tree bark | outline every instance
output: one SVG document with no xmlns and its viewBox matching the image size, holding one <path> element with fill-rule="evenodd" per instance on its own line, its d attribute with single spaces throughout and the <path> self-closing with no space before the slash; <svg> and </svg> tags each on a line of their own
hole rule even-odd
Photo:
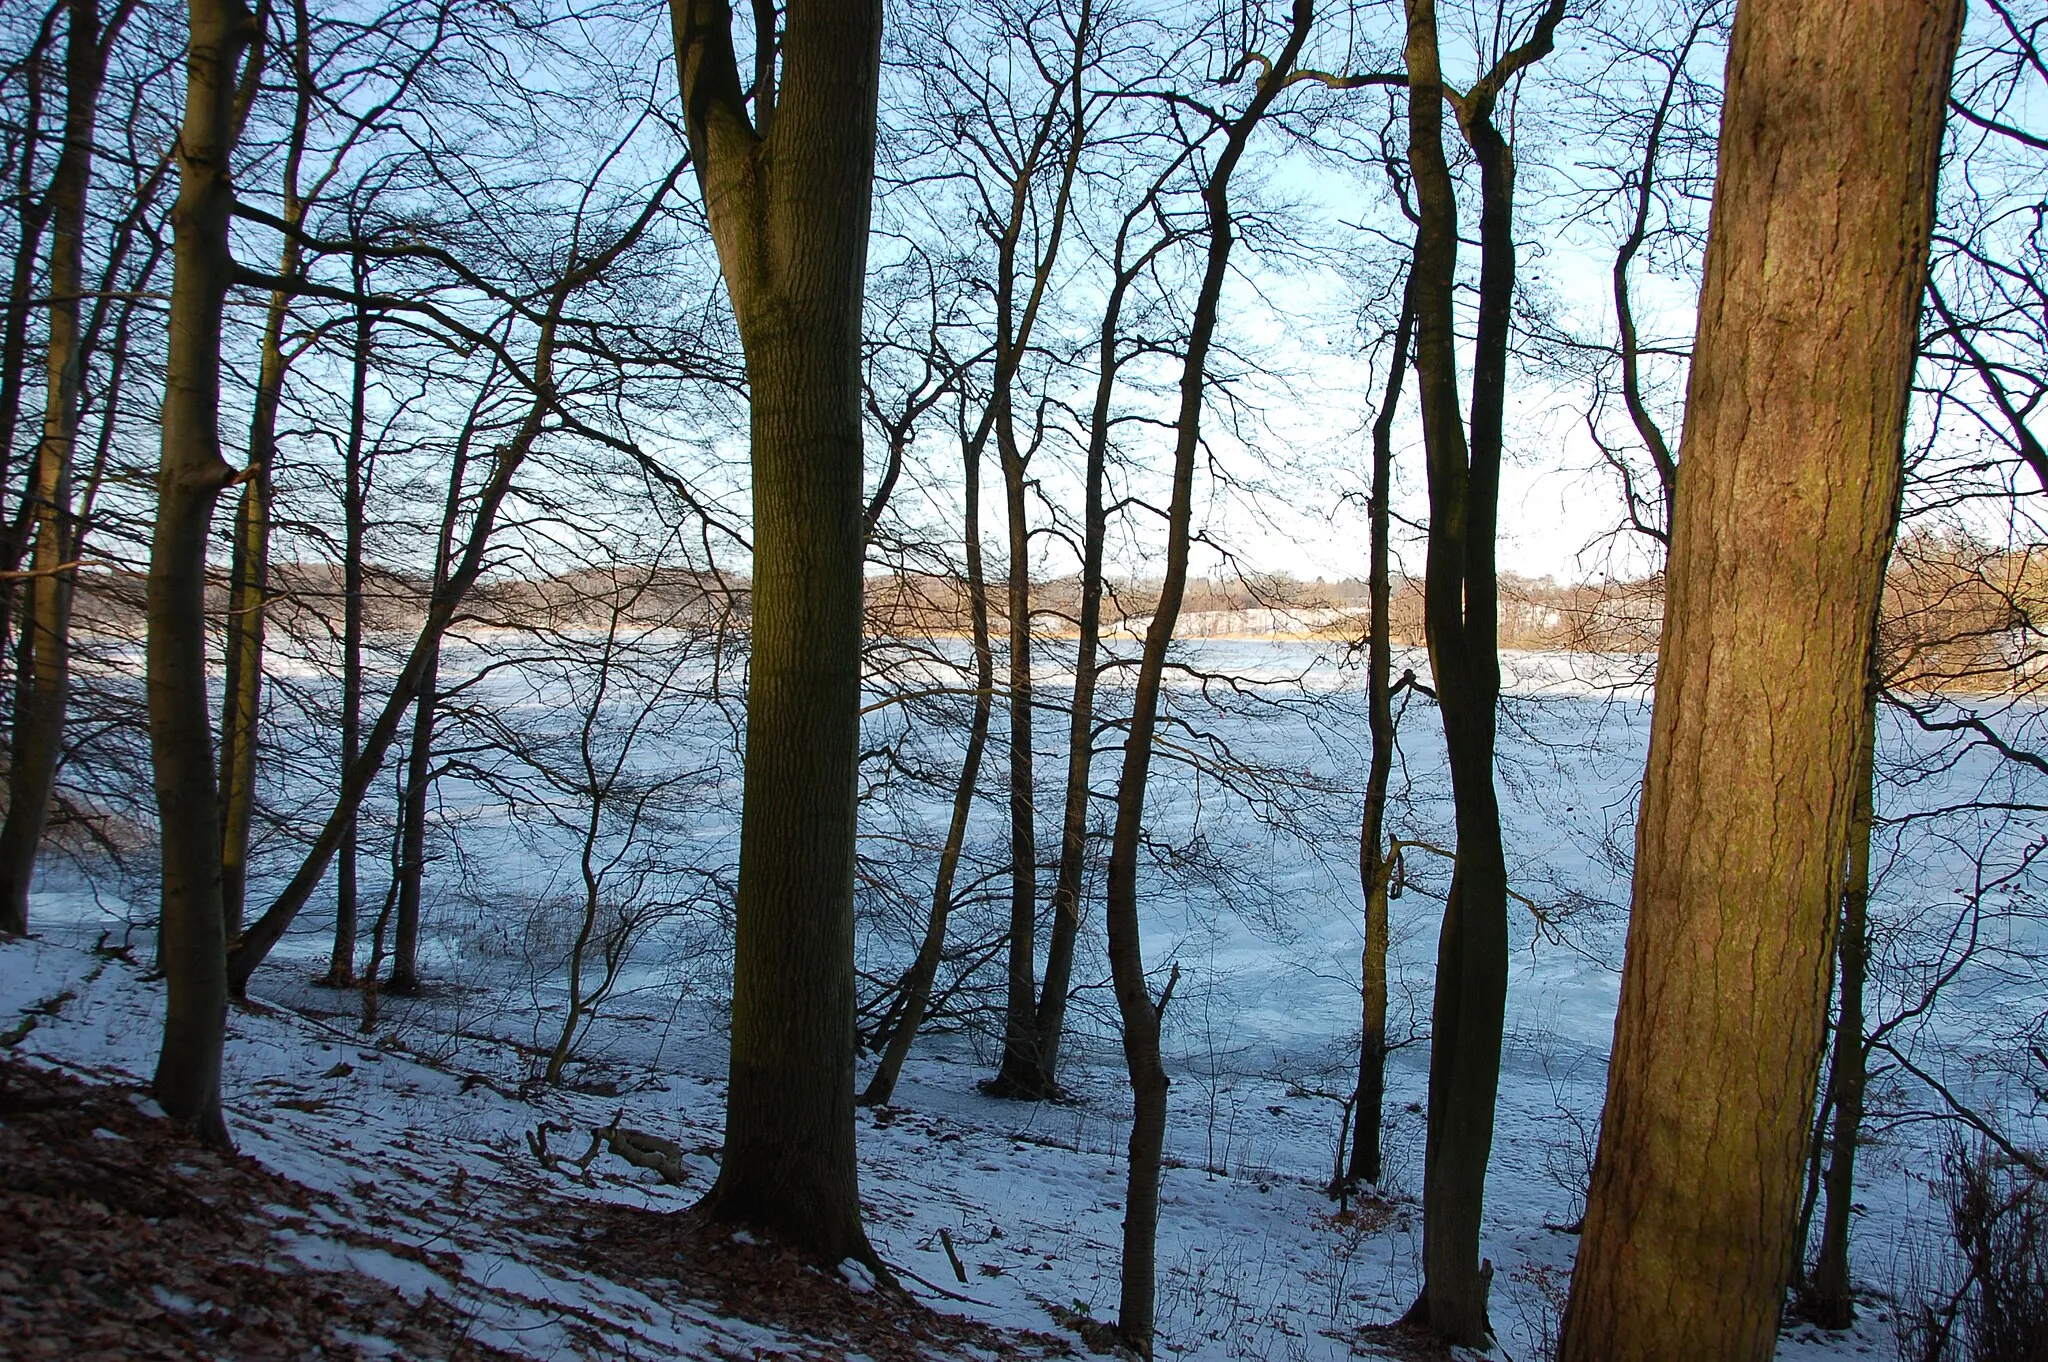
<svg viewBox="0 0 2048 1362">
<path fill-rule="evenodd" d="M 181 187 L 172 211 L 175 268 L 169 322 L 156 519 L 147 585 L 146 687 L 162 858 L 159 957 L 167 985 L 167 1018 L 153 1092 L 166 1114 L 214 1145 L 230 1143 L 219 1100 L 227 999 L 219 852 L 221 844 L 206 678 L 205 583 L 208 534 L 217 496 L 235 475 L 221 455 L 219 436 L 220 334 L 223 303 L 234 273 L 227 229 L 233 202 L 231 155 L 237 138 L 236 75 L 243 52 L 262 35 L 242 0 L 189 0 L 186 101 L 177 149 Z"/>
<path fill-rule="evenodd" d="M 874 159 L 882 16 L 879 0 L 791 0 L 782 41 L 783 78 L 774 103 L 759 98 L 750 122 L 732 48 L 727 0 L 674 0 L 672 11 L 686 126 L 742 342 L 750 389 L 754 515 L 754 577 L 726 1136 L 720 1175 L 700 1210 L 715 1222 L 754 1224 L 788 1245 L 833 1262 L 853 1255 L 883 1272 L 861 1226 L 855 1153 L 853 899 L 864 560 L 861 395 L 861 317 Z"/>
<path fill-rule="evenodd" d="M 132 7 L 122 0 L 103 34 L 96 0 L 68 0 L 66 46 L 66 100 L 64 142 L 46 201 L 51 238 L 49 272 L 50 308 L 43 434 L 33 465 L 30 496 L 34 538 L 18 654 L 13 738 L 8 771 L 9 804 L 0 832 L 0 933 L 27 931 L 29 894 L 61 755 L 69 684 L 69 633 L 77 535 L 71 492 L 84 354 L 80 331 L 83 237 L 97 107 L 109 49 Z"/>
<path fill-rule="evenodd" d="M 1794 1260 L 1800 1176 L 1828 1001 L 1828 972 L 1856 791 L 1874 608 L 1892 530 L 1945 104 L 1962 9 L 1959 0 L 1896 0 L 1846 7 L 1803 0 L 1743 0 L 1736 14 L 1676 504 L 1650 753 L 1639 820 L 1632 909 L 1603 1126 L 1559 1357 L 1567 1362 L 1769 1358 Z"/>
<path fill-rule="evenodd" d="M 963 488 L 965 553 L 974 657 L 975 692 L 968 743 L 956 785 L 947 836 L 942 848 L 927 929 L 918 954 L 904 980 L 901 1011 L 882 1058 L 858 1102 L 866 1106 L 888 1106 L 917 1029 L 922 1023 L 943 951 L 958 865 L 962 852 L 991 722 L 993 695 L 993 661 L 981 540 L 980 507 L 980 439 L 962 439 L 964 458 Z"/>
<path fill-rule="evenodd" d="M 1402 308 L 1396 328 L 1395 349 L 1381 405 L 1373 426 L 1369 539 L 1368 714 L 1371 748 L 1359 846 L 1359 868 L 1365 904 L 1360 1061 L 1349 1161 L 1344 1174 L 1351 1182 L 1376 1183 L 1380 1180 L 1388 992 L 1386 968 L 1389 944 L 1389 884 L 1392 867 L 1385 843 L 1385 810 L 1396 742 L 1392 706 L 1390 615 L 1391 580 L 1390 549 L 1392 430 L 1401 395 L 1414 323 L 1413 290 L 1404 284 Z"/>
<path fill-rule="evenodd" d="M 1565 5 L 1556 0 L 1540 15 L 1529 39 L 1508 52 L 1463 96 L 1446 86 L 1441 71 L 1434 0 L 1408 0 L 1407 62 L 1410 81 L 1410 158 L 1419 219 L 1411 277 L 1418 383 L 1428 472 L 1430 519 L 1426 556 L 1425 634 L 1449 758 L 1458 852 L 1440 934 L 1433 1009 L 1424 1187 L 1424 1286 L 1410 1316 L 1452 1344 L 1483 1347 L 1491 1336 L 1486 1307 L 1492 1267 L 1479 1254 L 1485 1179 L 1492 1138 L 1504 1020 L 1508 951 L 1505 862 L 1493 765 L 1499 677 L 1495 542 L 1509 335 L 1516 266 L 1512 224 L 1514 169 L 1512 150 L 1491 121 L 1495 102 L 1509 79 L 1548 53 Z M 1442 141 L 1442 106 L 1450 102 L 1481 171 L 1480 264 L 1469 438 L 1459 412 L 1454 318 L 1459 213 Z"/>
</svg>

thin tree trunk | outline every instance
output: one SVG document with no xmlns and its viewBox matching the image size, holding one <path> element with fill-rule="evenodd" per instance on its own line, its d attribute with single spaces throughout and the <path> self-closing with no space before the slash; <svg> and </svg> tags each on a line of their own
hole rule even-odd
<svg viewBox="0 0 2048 1362">
<path fill-rule="evenodd" d="M 1492 122 L 1494 103 L 1509 80 L 1549 52 L 1565 6 L 1556 0 L 1540 15 L 1529 39 L 1506 54 L 1462 97 L 1442 82 L 1434 0 L 1408 0 L 1410 161 L 1419 217 L 1411 277 L 1418 383 L 1427 461 L 1430 507 L 1425 586 L 1425 631 L 1449 760 L 1457 837 L 1457 857 L 1440 932 L 1433 1010 L 1424 1184 L 1424 1284 L 1410 1315 L 1449 1343 L 1481 1348 L 1491 1337 L 1486 1305 L 1492 1269 L 1479 1252 L 1486 1171 L 1491 1147 L 1504 1022 L 1508 953 L 1505 863 L 1493 764 L 1499 677 L 1495 541 L 1509 334 L 1516 265 L 1512 223 L 1514 164 L 1511 150 Z M 1459 413 L 1454 310 L 1459 213 L 1442 142 L 1442 107 L 1450 102 L 1481 170 L 1480 265 L 1469 439 Z"/>
<path fill-rule="evenodd" d="M 50 194 L 36 194 L 37 155 L 43 141 L 44 75 L 59 16 L 67 10 L 67 0 L 50 3 L 22 65 L 23 94 L 22 139 L 16 154 L 15 198 L 17 227 L 4 320 L 0 320 L 0 491 L 10 484 L 23 389 L 28 369 L 28 327 L 37 261 L 53 204 Z M 17 571 L 27 547 L 25 533 L 31 521 L 35 474 L 31 467 L 25 480 L 22 506 L 14 513 L 0 516 L 0 570 Z M 8 663 L 13 622 L 14 582 L 0 577 L 0 667 Z"/>
<path fill-rule="evenodd" d="M 1009 553 L 1008 578 L 1010 763 L 1011 903 L 1004 1053 L 999 1072 L 983 1089 L 996 1096 L 1036 1101 L 1050 1095 L 1049 1068 L 1041 1054 L 1036 969 L 1037 862 L 1032 660 L 1028 452 L 1019 445 L 1015 425 L 1015 380 L 1028 350 L 1059 253 L 1086 134 L 1086 94 L 1083 84 L 1092 29 L 1092 0 L 1083 0 L 1075 29 L 1071 70 L 1038 119 L 1036 135 L 1013 180 L 1010 218 L 998 242 L 996 366 L 991 402 L 1005 495 Z M 1041 159 L 1053 146 L 1062 104 L 1064 93 L 1071 124 L 1047 235 L 1032 261 L 1031 286 L 1020 316 L 1016 315 L 1013 296 L 1018 274 L 1017 249 L 1031 214 L 1031 194 Z"/>
<path fill-rule="evenodd" d="M 340 715 L 340 770 L 344 778 L 359 759 L 361 746 L 363 682 L 363 591 L 368 479 L 365 464 L 366 399 L 371 352 L 371 322 L 367 311 L 358 305 L 354 326 L 349 426 L 344 446 L 343 467 L 342 641 Z M 352 815 L 344 828 L 336 854 L 336 923 L 328 970 L 320 982 L 331 987 L 352 987 L 358 926 L 358 822 Z M 359 296 L 365 291 L 364 263 L 360 255 L 355 262 L 355 290 Z"/>
<path fill-rule="evenodd" d="M 1107 512 L 1104 494 L 1114 391 L 1123 360 L 1117 350 L 1123 306 L 1134 281 L 1177 237 L 1166 233 L 1133 260 L 1124 259 L 1130 233 L 1150 204 L 1156 203 L 1164 175 L 1125 216 L 1117 234 L 1113 256 L 1115 273 L 1099 329 L 1097 380 L 1090 416 L 1084 484 L 1084 527 L 1074 691 L 1071 703 L 1061 841 L 1052 897 L 1053 919 L 1043 986 L 1037 1009 L 1038 1088 L 1044 1096 L 1058 1093 L 1057 1071 L 1080 922 L 1094 747 Z"/>
<path fill-rule="evenodd" d="M 269 575 L 269 545 L 277 417 L 288 363 L 282 339 L 292 297 L 285 287 L 271 293 L 262 333 L 258 379 L 253 401 L 247 468 L 234 522 L 220 747 L 223 905 L 227 938 L 231 943 L 241 934 L 245 909 L 249 847 L 254 811 Z M 288 284 L 300 278 L 303 248 L 296 231 L 305 217 L 299 182 L 314 90 L 309 58 L 311 22 L 303 0 L 293 4 L 296 24 L 292 54 L 296 101 L 282 179 L 282 216 L 290 229 L 284 235 L 278 274 Z"/>
<path fill-rule="evenodd" d="M 1155 1329 L 1156 1243 L 1169 1082 L 1159 1047 L 1164 996 L 1155 1004 L 1146 979 L 1139 925 L 1136 882 L 1152 748 L 1165 665 L 1185 591 L 1192 538 L 1192 495 L 1209 354 L 1235 234 L 1228 194 L 1230 180 L 1250 136 L 1292 72 L 1313 20 L 1312 0 L 1294 0 L 1289 36 L 1276 61 L 1262 76 L 1245 110 L 1225 125 L 1225 140 L 1204 187 L 1208 243 L 1180 379 L 1172 484 L 1168 510 L 1166 567 L 1157 604 L 1145 638 L 1118 787 L 1104 909 L 1113 987 L 1123 1025 L 1123 1045 L 1135 1109 L 1128 1150 L 1118 1331 L 1125 1343 L 1145 1358 L 1152 1357 Z"/>
<path fill-rule="evenodd" d="M 164 1112 L 212 1144 L 230 1143 L 219 1102 L 227 997 L 220 876 L 220 831 L 206 679 L 205 578 L 210 519 L 219 493 L 234 478 L 219 445 L 220 335 L 223 301 L 234 274 L 227 229 L 233 201 L 231 158 L 236 136 L 237 70 L 243 53 L 262 33 L 242 0 L 189 0 L 186 101 L 178 148 L 180 191 L 172 210 L 175 270 L 170 310 L 157 512 L 148 576 L 146 685 L 162 859 L 159 958 L 167 986 L 166 1026 L 153 1089 Z"/>
<path fill-rule="evenodd" d="M 433 594 L 413 646 L 378 717 L 363 736 L 356 760 L 345 770 L 335 806 L 298 869 L 268 910 L 244 930 L 229 956 L 229 982 L 238 997 L 245 991 L 249 978 L 311 896 L 354 821 L 356 811 L 409 710 L 434 669 L 440 642 L 463 599 L 483 569 L 497 514 L 517 472 L 542 431 L 543 418 L 552 408 L 552 357 L 555 320 L 572 286 L 565 284 L 557 288 L 536 349 L 533 404 L 521 426 L 497 456 L 491 478 L 482 488 L 460 560 L 442 587 Z"/>
<path fill-rule="evenodd" d="M 415 706 L 401 812 L 399 882 L 394 928 L 391 975 L 384 991 L 401 996 L 419 992 L 418 954 L 425 848 L 425 827 L 432 776 L 433 737 L 438 704 L 438 646 L 429 658 Z"/>
<path fill-rule="evenodd" d="M 1891 0 L 1847 7 L 1804 0 L 1742 0 L 1736 15 L 1676 502 L 1651 743 L 1637 836 L 1634 893 L 1602 1132 L 1559 1356 L 1569 1362 L 1630 1362 L 1647 1358 L 1762 1359 L 1770 1357 L 1797 1248 L 1792 1236 L 1829 993 L 1828 975 L 1857 790 L 1874 610 L 1891 539 L 1947 89 L 1963 9 L 1959 0 Z"/>
<path fill-rule="evenodd" d="M 540 323 L 529 386 L 533 401 L 522 423 L 505 445 L 494 451 L 495 467 L 480 490 L 459 558 L 434 591 L 414 643 L 377 718 L 362 737 L 359 757 L 344 771 L 335 806 L 298 869 L 268 910 L 245 930 L 228 955 L 228 979 L 233 992 L 240 997 L 254 971 L 291 924 L 323 878 L 408 711 L 433 671 L 440 643 L 464 598 L 483 570 L 498 513 L 521 467 L 545 428 L 545 418 L 558 409 L 553 379 L 555 337 L 563 309 L 576 291 L 604 273 L 616 259 L 644 234 L 682 170 L 680 164 L 654 193 L 635 222 L 606 247 L 586 259 L 575 260 L 551 290 Z M 452 526 L 461 490 L 460 472 L 474 425 L 473 418 L 463 431 L 444 527 Z M 343 296 L 361 302 L 360 294 Z"/>
<path fill-rule="evenodd" d="M 1381 1178 L 1386 1037 L 1390 859 L 1386 853 L 1384 825 L 1395 738 L 1392 704 L 1390 617 L 1391 576 L 1390 547 L 1392 432 L 1402 390 L 1414 323 L 1413 290 L 1405 284 L 1391 367 L 1372 433 L 1368 653 L 1368 718 L 1371 748 L 1359 846 L 1359 868 L 1366 909 L 1362 969 L 1362 1016 L 1359 1079 L 1356 1092 L 1350 1158 L 1343 1175 L 1352 1182 L 1377 1183 Z"/>
<path fill-rule="evenodd" d="M 793 0 L 786 9 L 780 98 L 757 85 L 752 120 L 737 71 L 727 0 L 675 0 L 672 11 L 687 130 L 745 355 L 750 395 L 754 513 L 754 579 L 725 1148 L 719 1177 L 700 1209 L 713 1222 L 753 1224 L 789 1245 L 831 1262 L 854 1256 L 886 1275 L 861 1226 L 854 1134 L 854 1007 L 853 904 L 864 558 L 861 317 L 872 187 L 882 19 L 880 0 Z"/>
<path fill-rule="evenodd" d="M 1840 1003 L 1830 1067 L 1833 1118 L 1822 1184 L 1825 1196 L 1821 1240 L 1808 1288 L 1810 1317 L 1823 1328 L 1839 1330 L 1852 1326 L 1855 1316 L 1849 1261 L 1850 1217 L 1854 1194 L 1854 1163 L 1864 1108 L 1868 1058 L 1864 1034 L 1864 997 L 1870 949 L 1868 910 L 1871 880 L 1871 839 L 1874 823 L 1876 709 L 1881 685 L 1877 661 L 1876 632 L 1873 627 L 1868 692 L 1855 762 L 1855 801 L 1851 815 L 1846 876 L 1841 902 L 1837 957 Z"/>
<path fill-rule="evenodd" d="M 401 811 L 393 965 L 388 991 L 404 994 L 416 993 L 420 987 L 417 962 L 424 875 L 426 818 L 433 779 L 432 760 L 433 738 L 438 707 L 438 671 L 441 641 L 438 634 L 429 644 L 416 700 Z M 432 590 L 440 592 L 447 581 L 453 553 L 455 528 L 479 413 L 473 411 L 459 438 L 450 469 L 447 495 L 435 553 Z"/>
<path fill-rule="evenodd" d="M 108 52 L 132 6 L 123 0 L 102 34 L 96 0 L 69 0 L 66 45 L 66 103 L 64 143 L 46 202 L 51 232 L 47 385 L 42 440 L 32 466 L 34 483 L 30 492 L 34 537 L 17 669 L 13 739 L 8 771 L 9 805 L 0 833 L 0 933 L 27 931 L 29 894 L 62 751 L 69 676 L 69 632 L 77 535 L 71 492 L 84 354 L 80 330 L 83 238 L 97 108 Z"/>
<path fill-rule="evenodd" d="M 240 936 L 245 911 L 249 847 L 254 813 L 258 725 L 261 711 L 265 613 L 269 579 L 268 548 L 272 486 L 270 464 L 275 442 L 262 443 L 252 435 L 249 470 L 235 514 L 220 749 L 222 820 L 222 874 L 224 931 L 229 942 Z M 256 394 L 256 423 L 264 422 L 266 406 L 274 419 L 276 391 L 272 383 L 282 377 L 282 363 L 267 319 L 261 373 Z"/>
<path fill-rule="evenodd" d="M 1035 926 L 1037 909 L 1037 861 L 1035 827 L 1030 549 L 1025 465 L 1014 427 L 1013 393 L 1014 369 L 1007 375 L 998 366 L 995 432 L 1004 489 L 1009 552 L 1006 602 L 1009 643 L 1007 689 L 1009 728 L 1008 806 L 1010 827 L 1011 883 L 1004 1055 L 998 1075 L 986 1088 L 992 1095 L 1035 1098 L 1040 1068 L 1037 1055 Z M 1009 333 L 1007 274 L 998 290 L 999 332 L 1009 350 L 1019 348 Z M 1014 253 L 1014 242 L 1005 242 L 1006 253 Z"/>
<path fill-rule="evenodd" d="M 927 929 L 918 954 L 903 982 L 903 1003 L 881 1061 L 858 1101 L 864 1106 L 887 1106 L 918 1028 L 922 1023 L 943 951 L 954 886 L 990 726 L 993 695 L 993 661 L 981 543 L 980 506 L 980 440 L 963 439 L 963 489 L 965 554 L 974 655 L 975 695 L 968 743 L 956 785 L 947 836 L 941 852 Z"/>
</svg>

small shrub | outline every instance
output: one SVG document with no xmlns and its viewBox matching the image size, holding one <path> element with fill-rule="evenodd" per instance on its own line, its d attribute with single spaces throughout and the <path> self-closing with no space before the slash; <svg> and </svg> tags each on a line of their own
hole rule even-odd
<svg viewBox="0 0 2048 1362">
<path fill-rule="evenodd" d="M 2001 1153 L 1982 1147 L 1970 1150 L 1957 1141 L 1944 1153 L 1942 1195 L 1947 1207 L 1950 1262 L 1946 1270 L 1913 1291 L 1897 1322 L 1901 1356 L 1914 1362 L 2048 1362 L 2048 1182 Z"/>
</svg>

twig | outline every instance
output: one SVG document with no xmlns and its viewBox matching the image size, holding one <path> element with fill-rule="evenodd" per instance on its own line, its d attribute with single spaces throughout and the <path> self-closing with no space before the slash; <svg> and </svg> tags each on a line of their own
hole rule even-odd
<svg viewBox="0 0 2048 1362">
<path fill-rule="evenodd" d="M 965 1286 L 969 1281 L 967 1272 L 957 1252 L 949 1229 L 942 1227 L 938 1231 L 938 1237 L 958 1281 Z"/>
</svg>

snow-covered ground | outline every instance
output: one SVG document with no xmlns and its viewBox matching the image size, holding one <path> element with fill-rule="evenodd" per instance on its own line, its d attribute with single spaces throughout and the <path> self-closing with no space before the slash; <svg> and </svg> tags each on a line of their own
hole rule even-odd
<svg viewBox="0 0 2048 1362">
<path fill-rule="evenodd" d="M 722 955 L 701 931 L 656 931 L 570 1066 L 571 1090 L 529 1083 L 559 1023 L 560 977 L 533 962 L 535 908 L 574 867 L 482 785 L 448 779 L 440 791 L 447 827 L 461 827 L 464 892 L 430 904 L 427 973 L 440 982 L 425 998 L 386 1001 L 382 1028 L 359 1035 L 351 997 L 309 987 L 330 921 L 311 910 L 251 990 L 278 1011 L 236 1014 L 226 1080 L 230 1120 L 244 1149 L 285 1174 L 332 1193 L 383 1232 L 455 1258 L 371 1257 L 356 1264 L 406 1290 L 433 1289 L 473 1309 L 488 1342 L 541 1357 L 589 1353 L 589 1339 L 616 1328 L 620 1356 L 706 1355 L 713 1341 L 767 1343 L 705 1311 L 682 1310 L 561 1268 L 444 1193 L 452 1182 L 528 1218 L 552 1196 L 681 1207 L 708 1185 L 722 1126 Z M 1166 1021 L 1174 1088 L 1158 1253 L 1161 1355 L 1192 1358 L 1334 1358 L 1352 1355 L 1355 1329 L 1396 1316 L 1413 1299 L 1421 1223 L 1412 1201 L 1420 1183 L 1426 1039 L 1397 1050 L 1390 1063 L 1385 1201 L 1338 1216 L 1325 1194 L 1338 1140 L 1339 1094 L 1356 1071 L 1358 929 L 1354 792 L 1363 767 L 1355 676 L 1317 663 L 1314 644 L 1211 643 L 1196 657 L 1201 669 L 1301 678 L 1278 702 L 1200 709 L 1197 679 L 1183 679 L 1175 702 L 1223 746 L 1212 746 L 1210 768 L 1162 763 L 1151 803 L 1162 855 L 1143 899 L 1148 966 L 1184 971 Z M 1574 1219 L 1603 1089 L 1627 896 L 1626 856 L 1649 716 L 1632 660 L 1511 659 L 1499 778 L 1516 892 L 1508 1036 L 1485 1222 L 1502 1356 L 1527 1360 L 1555 1326 L 1575 1240 L 1560 1228 Z M 973 1029 L 919 1038 L 893 1108 L 858 1117 L 864 1197 L 877 1250 L 941 1307 L 1000 1324 L 1058 1332 L 1055 1312 L 1111 1317 L 1115 1311 L 1127 1110 L 1097 954 L 1077 970 L 1079 1030 L 1061 1074 L 1074 1100 L 1034 1107 L 985 1098 L 976 1088 L 992 1059 L 989 1036 Z M 1898 817 L 1979 797 L 2009 778 L 1982 750 L 1890 791 L 1879 895 L 1887 922 L 1881 1005 L 1898 1005 L 1919 982 L 1910 957 L 1945 948 L 1942 926 L 1973 906 L 2004 935 L 2000 969 L 1956 986 L 1908 1039 L 1954 1090 L 2040 1137 L 2017 1107 L 1999 1106 L 2005 1069 L 1999 1044 L 2043 1008 L 2031 868 L 1995 884 L 2038 835 L 2012 812 L 1940 820 Z M 161 996 L 130 967 L 87 948 L 149 912 L 53 876 L 32 914 L 40 939 L 0 946 L 0 1029 L 44 998 L 77 995 L 38 1023 L 16 1052 L 130 1078 L 147 1077 Z M 1877 1088 L 1871 1143 L 1859 1164 L 1858 1278 L 1873 1294 L 1857 1330 L 1837 1337 L 1795 1327 L 1780 1346 L 1788 1359 L 1892 1353 L 1888 1302 L 1902 1260 L 1924 1252 L 1941 1127 L 1923 1120 L 1937 1103 L 1894 1076 Z M 526 1138 L 544 1123 L 587 1129 L 623 1113 L 623 1124 L 675 1139 L 686 1151 L 687 1186 L 675 1190 L 605 1155 L 591 1184 L 542 1168 Z M 1410 889 L 1396 905 L 1394 1032 L 1427 1024 L 1429 967 L 1444 871 L 1427 852 L 1410 852 Z M 1393 833 L 1447 845 L 1448 795 L 1433 710 L 1415 702 L 1404 722 Z M 697 868 L 730 853 L 730 806 L 713 799 L 668 830 Z M 894 846 L 916 841 L 938 814 L 912 800 L 886 823 Z M 902 947 L 870 930 L 862 959 L 885 978 Z M 1057 810 L 1057 734 L 1047 738 L 1041 810 Z M 293 1251 L 315 1259 L 361 1250 L 321 1239 L 317 1225 Z M 1885 741 L 1902 770 L 1924 744 L 1891 725 Z M 998 798 L 984 798 L 976 836 L 1000 838 Z M 1222 749 L 1264 782 L 1244 799 L 1242 777 L 1212 755 Z M 970 1280 L 959 1286 L 938 1232 L 955 1244 Z M 555 1152 L 580 1155 L 588 1137 L 556 1135 Z M 705 761 L 718 736 L 708 728 L 687 760 Z"/>
</svg>

